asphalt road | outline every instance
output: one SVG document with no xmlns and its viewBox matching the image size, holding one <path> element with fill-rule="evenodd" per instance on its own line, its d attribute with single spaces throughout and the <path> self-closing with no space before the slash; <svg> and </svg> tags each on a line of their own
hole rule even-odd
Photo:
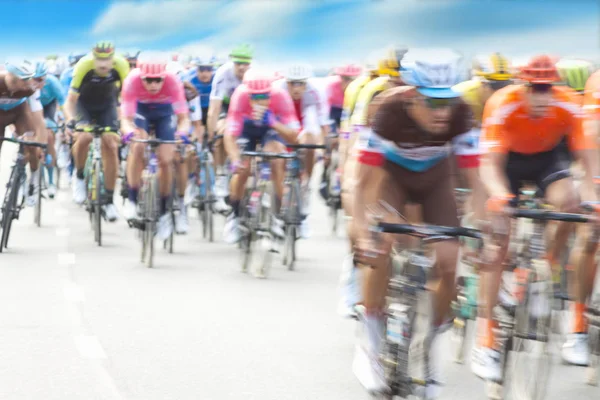
<svg viewBox="0 0 600 400">
<path fill-rule="evenodd" d="M 174 255 L 159 248 L 154 269 L 145 268 L 139 261 L 140 246 L 136 236 L 123 220 L 104 226 L 103 247 L 95 245 L 86 212 L 71 201 L 71 190 L 64 186 L 56 199 L 44 201 L 41 229 L 34 226 L 32 209 L 25 210 L 13 226 L 9 248 L 0 258 L 0 399 L 30 400 L 103 400 L 107 399 L 180 400 L 194 399 L 209 400 L 249 399 L 266 400 L 356 400 L 369 398 L 351 372 L 355 323 L 336 316 L 337 283 L 346 244 L 342 231 L 335 238 L 331 233 L 326 209 L 315 196 L 311 218 L 313 238 L 299 243 L 299 260 L 295 271 L 287 271 L 277 258 L 268 279 L 260 280 L 240 272 L 237 249 L 221 241 L 223 218 L 217 218 L 217 242 L 209 243 L 201 237 L 199 219 L 192 218 L 190 235 L 176 237 Z M 451 344 L 448 333 L 439 344 L 445 385 L 442 395 L 444 399 L 485 399 L 483 382 L 472 375 L 468 366 L 451 362 Z M 598 398 L 600 390 L 584 385 L 584 369 L 565 366 L 555 356 L 548 399 L 581 398 Z M 0 183 L 3 188 L 7 180 L 14 147 L 7 142 L 3 147 L 0 162 Z"/>
</svg>

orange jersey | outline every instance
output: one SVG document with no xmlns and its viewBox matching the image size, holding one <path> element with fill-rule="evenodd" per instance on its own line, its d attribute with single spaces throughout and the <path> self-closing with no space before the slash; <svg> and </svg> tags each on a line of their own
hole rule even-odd
<svg viewBox="0 0 600 400">
<path fill-rule="evenodd" d="M 482 132 L 483 144 L 482 148 L 489 152 L 532 154 L 550 151 L 566 136 L 568 145 L 571 151 L 596 148 L 595 140 L 585 137 L 583 129 L 583 112 L 577 101 L 575 92 L 571 88 L 554 86 L 552 90 L 552 98 L 549 108 L 544 116 L 540 118 L 533 118 L 529 114 L 525 98 L 526 87 L 521 85 L 513 85 L 498 91 L 489 99 L 484 108 Z"/>
<path fill-rule="evenodd" d="M 584 98 L 584 109 L 588 117 L 593 119 L 600 120 L 600 69 L 590 76 L 586 82 Z"/>
</svg>

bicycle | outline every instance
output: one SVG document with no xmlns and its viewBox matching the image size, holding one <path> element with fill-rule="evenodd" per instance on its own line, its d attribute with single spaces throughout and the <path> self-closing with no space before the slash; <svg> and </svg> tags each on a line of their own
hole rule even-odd
<svg viewBox="0 0 600 400">
<path fill-rule="evenodd" d="M 169 198 L 167 205 L 167 209 L 170 215 L 172 224 L 175 228 L 176 212 L 177 211 L 181 212 L 178 201 L 176 201 L 179 197 L 177 189 L 177 177 L 175 173 L 175 167 L 174 169 L 173 180 L 172 182 L 171 195 Z M 175 229 L 173 229 L 168 239 L 164 241 L 163 245 L 164 249 L 168 249 L 169 253 L 172 254 L 173 252 L 173 248 L 175 232 Z M 178 148 L 177 150 L 179 153 L 180 157 L 179 161 L 175 160 L 174 159 L 174 163 L 185 163 L 185 147 L 180 143 L 177 144 Z"/>
<path fill-rule="evenodd" d="M 254 173 L 250 177 L 246 187 L 245 193 L 240 203 L 240 228 L 241 236 L 238 246 L 241 250 L 242 262 L 242 272 L 246 272 L 251 261 L 253 244 L 257 241 L 261 241 L 265 252 L 260 269 L 256 269 L 257 277 L 265 278 L 268 274 L 271 264 L 271 254 L 277 252 L 273 247 L 271 226 L 273 212 L 272 208 L 275 203 L 272 199 L 273 193 L 271 189 L 269 159 L 292 159 L 296 154 L 253 151 L 242 151 L 241 156 L 253 158 L 250 169 Z M 262 159 L 257 162 L 257 158 Z"/>
<path fill-rule="evenodd" d="M 413 331 L 415 326 L 419 296 L 423 292 L 428 291 L 427 285 L 433 263 L 428 254 L 427 244 L 463 237 L 468 237 L 480 240 L 482 236 L 479 230 L 461 227 L 448 227 L 432 225 L 416 225 L 381 222 L 382 215 L 370 215 L 373 238 L 378 242 L 380 233 L 388 233 L 413 236 L 421 239 L 417 248 L 397 251 L 392 263 L 393 267 L 392 276 L 389 282 L 385 313 L 386 320 L 381 357 L 386 383 L 390 390 L 386 398 L 391 400 L 396 396 L 406 398 L 411 395 L 422 396 L 427 396 L 427 388 L 441 384 L 432 378 L 431 363 L 429 355 L 433 337 L 428 334 L 421 343 L 413 343 Z M 410 361 L 409 353 L 417 344 L 422 353 L 424 379 L 414 377 L 409 373 Z M 361 308 L 357 307 L 358 315 L 362 318 Z"/>
<path fill-rule="evenodd" d="M 501 380 L 487 382 L 488 396 L 492 399 L 502 399 L 506 380 L 510 375 L 513 398 L 520 400 L 538 400 L 544 398 L 551 362 L 550 343 L 553 289 L 552 269 L 546 260 L 545 227 L 547 221 L 556 221 L 580 223 L 594 222 L 594 217 L 585 215 L 544 210 L 541 193 L 538 191 L 532 200 L 527 200 L 528 208 L 512 210 L 511 217 L 530 220 L 529 226 L 523 225 L 515 240 L 517 247 L 516 264 L 524 273 L 524 278 L 516 282 L 516 305 L 511 305 L 500 302 L 495 308 L 494 312 L 498 327 L 495 331 L 496 341 L 496 348 L 500 349 L 502 373 Z M 524 367 L 525 371 L 519 371 L 519 368 L 526 365 L 526 356 L 536 351 L 540 354 L 537 366 Z M 509 364 L 509 355 L 513 357 L 511 371 L 506 371 Z M 528 342 L 532 342 L 532 349 L 527 349 Z M 533 384 L 528 383 L 526 378 L 532 378 Z"/>
<path fill-rule="evenodd" d="M 101 222 L 104 212 L 102 208 L 106 203 L 105 199 L 104 178 L 102 159 L 102 135 L 106 133 L 115 132 L 115 127 L 103 127 L 93 124 L 84 126 L 75 126 L 74 132 L 85 132 L 93 134 L 93 141 L 88 151 L 88 155 L 84 171 L 84 177 L 86 184 L 87 191 L 86 210 L 88 211 L 91 227 L 94 232 L 94 239 L 98 246 L 102 246 L 102 231 Z"/>
<path fill-rule="evenodd" d="M 214 161 L 212 153 L 214 143 L 218 140 L 222 139 L 224 135 L 216 135 L 210 141 L 208 138 L 208 133 L 205 132 L 201 143 L 196 142 L 196 152 L 198 160 L 197 170 L 197 174 L 200 192 L 199 198 L 192 203 L 192 207 L 197 208 L 202 224 L 203 239 L 208 236 L 209 242 L 213 242 L 214 238 L 214 226 L 213 205 L 216 200 L 213 190 L 215 178 Z"/>
<path fill-rule="evenodd" d="M 327 137 L 330 141 L 327 146 L 328 153 L 330 154 L 330 161 L 327 172 L 328 192 L 327 204 L 332 223 L 332 232 L 335 236 L 337 232 L 339 224 L 339 214 L 342 209 L 341 190 L 341 176 L 339 162 L 339 153 L 337 147 L 332 147 L 331 142 L 336 140 L 340 135 L 336 132 L 331 132 Z"/>
<path fill-rule="evenodd" d="M 289 270 L 293 270 L 296 257 L 296 241 L 299 239 L 298 230 L 306 216 L 302 215 L 302 209 L 301 174 L 303 167 L 302 162 L 301 151 L 309 149 L 326 149 L 325 145 L 301 144 L 288 144 L 288 149 L 297 150 L 291 156 L 286 164 L 286 173 L 284 183 L 284 192 L 281 205 L 281 214 L 283 218 L 285 235 L 284 239 L 283 264 L 287 266 Z"/>
<path fill-rule="evenodd" d="M 141 139 L 132 139 L 133 142 L 142 143 L 146 144 L 145 153 L 145 157 L 147 164 L 142 175 L 142 184 L 140 192 L 140 199 L 139 203 L 142 209 L 142 218 L 128 221 L 129 225 L 139 229 L 142 243 L 141 254 L 141 262 L 146 263 L 148 268 L 153 268 L 154 250 L 154 237 L 159 216 L 158 197 L 159 184 L 158 179 L 158 160 L 156 154 L 156 149 L 162 144 L 178 144 L 179 140 Z"/>
<path fill-rule="evenodd" d="M 587 308 L 585 315 L 588 321 L 588 334 L 589 360 L 586 375 L 586 384 L 593 386 L 598 386 L 600 367 L 600 295 L 596 295 L 596 297 Z"/>
<path fill-rule="evenodd" d="M 43 149 L 47 149 L 47 144 L 14 138 L 2 137 L 0 141 L 5 141 L 15 143 L 19 146 L 16 159 L 11 169 L 11 172 L 2 206 L 2 219 L 1 223 L 2 229 L 2 234 L 0 238 L 0 252 L 7 247 L 13 220 L 19 218 L 20 212 L 23 208 L 26 194 L 26 172 L 27 158 L 25 155 L 25 147 L 29 146 L 36 147 Z M 34 221 L 39 227 L 41 218 L 41 208 L 36 207 L 34 215 Z M 38 173 L 40 189 L 38 192 L 38 204 L 41 203 L 41 184 L 42 172 Z"/>
</svg>

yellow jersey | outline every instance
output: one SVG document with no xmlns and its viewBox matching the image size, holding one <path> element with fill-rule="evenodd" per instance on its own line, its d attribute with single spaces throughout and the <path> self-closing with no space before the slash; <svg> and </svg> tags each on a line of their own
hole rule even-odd
<svg viewBox="0 0 600 400">
<path fill-rule="evenodd" d="M 99 75 L 95 70 L 93 54 L 89 54 L 79 60 L 75 66 L 73 72 L 73 76 L 70 87 L 70 91 L 80 95 L 79 101 L 83 104 L 97 106 L 107 106 L 112 101 L 116 100 L 123 82 L 129 72 L 129 63 L 125 58 L 117 54 L 113 55 L 113 66 L 109 73 L 103 76 Z"/>
<path fill-rule="evenodd" d="M 452 87 L 452 89 L 457 92 L 461 94 L 462 99 L 470 106 L 474 118 L 478 125 L 481 126 L 484 108 L 485 104 L 480 100 L 479 93 L 479 89 L 482 84 L 479 80 L 474 79 L 468 81 L 462 82 Z"/>
<path fill-rule="evenodd" d="M 387 76 L 383 76 L 372 80 L 363 87 L 358 96 L 354 110 L 350 119 L 350 123 L 353 125 L 358 125 L 365 126 L 369 125 L 368 116 L 368 105 L 375 96 L 388 88 L 388 82 L 390 78 Z"/>
<path fill-rule="evenodd" d="M 350 118 L 353 112 L 359 95 L 364 86 L 368 84 L 372 80 L 370 75 L 365 76 L 361 76 L 357 78 L 348 85 L 344 93 L 344 97 L 343 108 L 340 127 L 340 131 L 343 133 L 350 133 Z"/>
</svg>

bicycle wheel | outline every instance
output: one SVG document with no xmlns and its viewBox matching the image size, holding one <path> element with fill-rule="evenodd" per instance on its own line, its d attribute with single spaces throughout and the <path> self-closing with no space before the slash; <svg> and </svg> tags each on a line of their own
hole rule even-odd
<svg viewBox="0 0 600 400">
<path fill-rule="evenodd" d="M 2 252 L 3 248 L 7 248 L 7 246 L 13 219 L 15 218 L 15 213 L 17 205 L 17 200 L 19 189 L 19 184 L 21 177 L 17 166 L 13 166 L 4 199 L 2 209 L 2 235 L 0 241 L 0 252 Z"/>
<path fill-rule="evenodd" d="M 204 164 L 205 174 L 205 196 L 207 200 L 204 206 L 204 210 L 206 221 L 206 228 L 210 242 L 214 242 L 214 217 L 212 208 L 214 195 L 213 197 L 212 187 L 213 185 L 212 177 L 214 173 L 211 162 L 209 160 L 205 160 Z"/>
<path fill-rule="evenodd" d="M 294 265 L 296 260 L 296 250 L 297 230 L 300 217 L 299 209 L 300 205 L 299 197 L 300 195 L 300 190 L 298 182 L 290 184 L 288 194 L 286 216 L 287 221 L 284 244 L 286 255 L 284 258 L 285 264 L 290 271 L 294 269 Z"/>
<path fill-rule="evenodd" d="M 551 351 L 549 343 L 551 330 L 550 313 L 551 299 L 553 295 L 550 267 L 546 261 L 538 260 L 532 260 L 533 268 L 530 272 L 527 284 L 527 290 L 523 300 L 517 307 L 515 315 L 516 323 L 512 349 L 511 387 L 514 400 L 542 400 L 545 396 L 552 360 Z"/>
<path fill-rule="evenodd" d="M 175 202 L 177 197 L 176 184 L 175 180 L 173 180 L 172 191 L 168 204 L 168 208 L 169 212 L 172 222 L 173 227 L 175 227 Z M 174 237 L 175 233 L 175 229 L 173 229 L 169 237 L 166 242 L 168 250 L 171 255 L 173 252 Z M 183 212 L 180 209 L 179 212 Z"/>
<path fill-rule="evenodd" d="M 253 234 L 254 236 L 251 217 L 248 208 L 248 201 L 251 191 L 247 190 L 240 203 L 239 210 L 240 213 L 239 217 L 240 239 L 238 243 L 238 247 L 240 251 L 241 271 L 245 274 L 248 270 L 252 259 L 252 248 L 254 239 Z"/>
<path fill-rule="evenodd" d="M 158 185 L 156 176 L 152 176 L 147 183 L 144 210 L 144 227 L 145 231 L 146 261 L 148 268 L 153 268 L 154 246 L 154 238 L 156 227 L 156 221 L 158 213 L 157 200 L 157 195 Z"/>
<path fill-rule="evenodd" d="M 42 191 L 43 187 L 42 184 L 44 180 L 43 178 L 45 169 L 45 167 L 41 162 L 38 169 L 39 170 L 38 177 L 38 183 L 37 181 L 38 187 L 37 200 L 34 211 L 34 222 L 39 228 L 41 225 L 41 218 L 42 196 Z"/>
<path fill-rule="evenodd" d="M 94 163 L 95 195 L 93 203 L 94 217 L 94 222 L 95 236 L 98 246 L 102 245 L 101 231 L 102 209 L 102 188 L 103 184 L 102 173 L 102 165 L 99 160 Z"/>
</svg>

